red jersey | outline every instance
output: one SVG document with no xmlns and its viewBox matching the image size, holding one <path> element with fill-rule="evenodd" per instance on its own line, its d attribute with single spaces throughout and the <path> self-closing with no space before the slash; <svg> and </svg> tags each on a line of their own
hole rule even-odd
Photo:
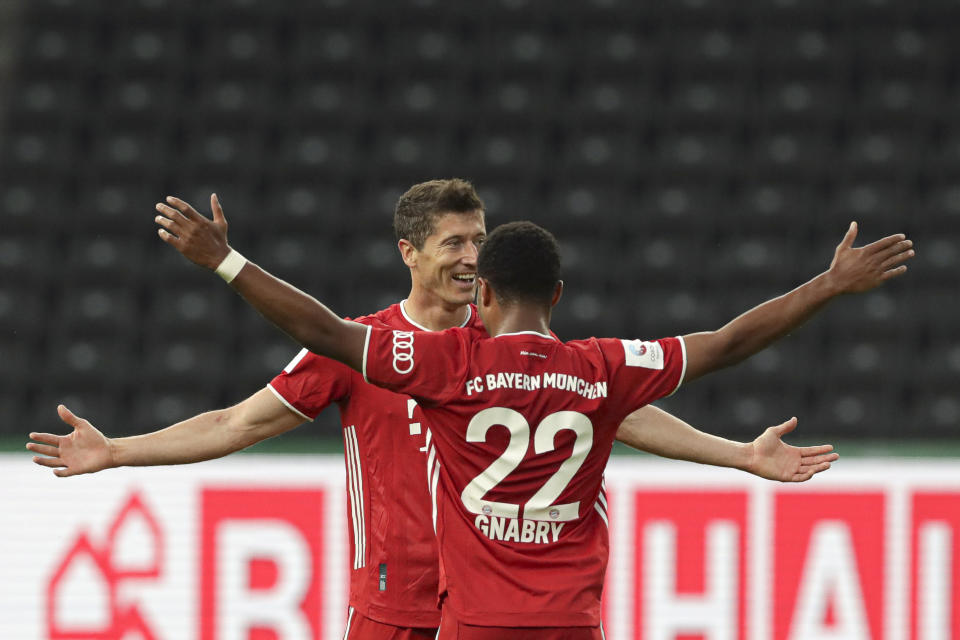
<svg viewBox="0 0 960 640">
<path fill-rule="evenodd" d="M 606 503 L 602 490 L 603 474 L 619 424 L 629 413 L 676 390 L 684 376 L 685 350 L 680 337 L 648 342 L 595 338 L 564 343 L 532 331 L 491 337 L 459 329 L 429 333 L 370 328 L 364 355 L 364 377 L 373 383 L 412 395 L 423 408 L 427 431 L 428 461 L 441 566 L 441 591 L 458 621 L 480 626 L 537 627 L 599 626 L 602 587 L 608 554 Z"/>
<path fill-rule="evenodd" d="M 432 509 L 424 472 L 425 432 L 420 411 L 413 399 L 367 384 L 359 373 L 341 363 L 303 350 L 268 386 L 284 404 L 307 420 L 313 420 L 322 409 L 335 402 L 339 405 L 345 446 L 348 521 L 350 525 L 350 605 L 364 616 L 380 622 L 403 627 L 437 627 L 441 618 L 437 605 L 438 579 L 438 550 L 431 522 Z M 407 317 L 401 303 L 355 321 L 375 327 L 411 331 L 426 330 Z M 464 325 L 466 332 L 487 335 L 472 304 Z"/>
</svg>

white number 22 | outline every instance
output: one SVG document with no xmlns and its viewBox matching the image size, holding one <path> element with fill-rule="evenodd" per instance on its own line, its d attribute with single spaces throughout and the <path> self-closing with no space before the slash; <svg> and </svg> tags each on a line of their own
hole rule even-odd
<svg viewBox="0 0 960 640">
<path fill-rule="evenodd" d="M 466 435 L 467 442 L 485 442 L 490 427 L 500 425 L 509 429 L 510 441 L 504 452 L 466 486 L 460 496 L 464 505 L 471 513 L 514 518 L 519 517 L 520 505 L 482 499 L 485 495 L 506 478 L 521 463 L 529 447 L 530 428 L 526 419 L 517 411 L 502 407 L 491 407 L 478 412 L 469 423 Z M 545 416 L 536 429 L 534 440 L 534 453 L 541 454 L 555 450 L 554 437 L 562 430 L 572 430 L 576 436 L 571 456 L 565 460 L 551 477 L 526 503 L 523 510 L 523 518 L 538 520 L 568 521 L 577 519 L 580 503 L 553 504 L 579 470 L 592 447 L 593 429 L 591 421 L 583 414 L 571 411 L 562 411 Z"/>
</svg>

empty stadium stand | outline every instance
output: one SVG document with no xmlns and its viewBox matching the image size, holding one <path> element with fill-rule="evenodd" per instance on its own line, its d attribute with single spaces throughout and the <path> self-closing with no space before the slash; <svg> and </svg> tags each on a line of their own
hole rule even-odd
<svg viewBox="0 0 960 640">
<path fill-rule="evenodd" d="M 264 385 L 299 349 L 222 287 L 155 238 L 152 205 L 168 193 L 180 194 L 206 211 L 211 190 L 224 201 L 235 247 L 349 315 L 361 315 L 404 297 L 408 282 L 390 230 L 393 203 L 408 185 L 435 177 L 469 177 L 487 202 L 488 226 L 526 217 L 553 229 L 565 248 L 567 292 L 553 319 L 558 336 L 654 337 L 716 328 L 747 307 L 793 287 L 824 269 L 851 219 L 860 221 L 864 240 L 906 230 L 920 249 L 909 276 L 870 296 L 840 300 L 781 345 L 753 361 L 694 384 L 663 405 L 700 427 L 729 437 L 750 438 L 762 427 L 798 414 L 806 437 L 949 437 L 960 427 L 960 302 L 960 4 L 954 0 L 654 0 L 583 0 L 399 1 L 141 0 L 36 0 L 23 4 L 16 59 L 0 107 L 0 435 L 56 428 L 55 403 L 69 399 L 112 435 L 139 432 L 239 400 Z M 327 412 L 309 433 L 338 440 L 335 413 Z"/>
</svg>

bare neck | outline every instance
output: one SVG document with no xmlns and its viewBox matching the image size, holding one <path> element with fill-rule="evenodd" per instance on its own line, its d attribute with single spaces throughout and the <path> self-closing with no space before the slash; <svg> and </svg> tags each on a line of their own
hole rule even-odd
<svg viewBox="0 0 960 640">
<path fill-rule="evenodd" d="M 499 307 L 493 318 L 487 324 L 487 329 L 492 336 L 510 333 L 527 332 L 535 332 L 550 336 L 550 310 L 539 306 L 516 304 L 503 307 Z"/>
<path fill-rule="evenodd" d="M 403 304 L 404 311 L 415 323 L 432 331 L 440 331 L 463 325 L 470 313 L 468 304 L 451 304 L 420 294 L 417 289 L 413 289 L 407 299 Z"/>
</svg>

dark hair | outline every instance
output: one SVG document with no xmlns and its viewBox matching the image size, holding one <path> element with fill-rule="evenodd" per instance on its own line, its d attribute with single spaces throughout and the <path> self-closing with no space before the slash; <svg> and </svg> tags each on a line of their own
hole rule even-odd
<svg viewBox="0 0 960 640">
<path fill-rule="evenodd" d="M 443 215 L 449 213 L 470 213 L 478 211 L 483 213 L 484 205 L 471 183 L 465 180 L 455 178 L 434 180 L 414 185 L 400 197 L 395 208 L 393 227 L 397 240 L 406 239 L 418 250 L 422 249 L 425 241 L 434 231 L 436 220 Z"/>
<path fill-rule="evenodd" d="M 478 274 L 491 284 L 500 304 L 525 301 L 550 304 L 557 283 L 561 277 L 559 246 L 555 238 L 550 232 L 531 222 L 521 221 L 500 225 L 489 234 L 481 248 L 478 260 Z"/>
</svg>

